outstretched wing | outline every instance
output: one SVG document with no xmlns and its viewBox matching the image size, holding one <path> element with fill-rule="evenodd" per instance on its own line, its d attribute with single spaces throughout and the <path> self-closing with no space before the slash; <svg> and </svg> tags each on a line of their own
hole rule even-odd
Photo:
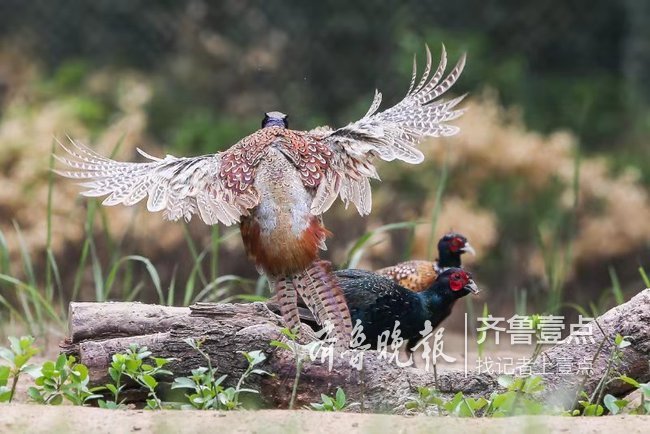
<svg viewBox="0 0 650 434">
<path fill-rule="evenodd" d="M 55 170 L 57 174 L 82 181 L 80 185 L 85 188 L 81 195 L 92 197 L 107 196 L 102 203 L 109 206 L 118 204 L 133 205 L 148 196 L 147 209 L 152 212 L 163 211 L 165 219 L 176 220 L 183 218 L 188 222 L 194 214 L 198 214 L 205 223 L 210 224 L 222 223 L 228 225 L 238 222 L 241 216 L 247 214 L 249 209 L 257 205 L 258 197 L 253 187 L 233 189 L 228 187 L 227 182 L 223 182 L 220 176 L 223 153 L 186 158 L 179 158 L 168 155 L 163 159 L 153 157 L 138 149 L 139 153 L 151 161 L 143 163 L 121 162 L 107 158 L 80 144 L 71 140 L 71 146 L 67 147 L 59 143 L 68 155 L 63 157 L 55 156 L 57 160 L 74 170 Z"/>
<path fill-rule="evenodd" d="M 430 77 L 432 61 L 430 50 L 426 46 L 427 64 L 422 77 L 416 86 L 417 69 L 415 58 L 411 84 L 405 97 L 397 104 L 377 114 L 382 94 L 376 91 L 372 105 L 363 118 L 340 129 L 319 128 L 310 132 L 330 147 L 333 155 L 325 181 L 321 183 L 312 204 L 312 213 L 319 214 L 325 212 L 339 195 L 344 202 L 353 202 L 362 215 L 369 214 L 371 207 L 371 196 L 369 178 L 378 178 L 372 160 L 376 156 L 386 161 L 399 160 L 416 165 L 423 161 L 424 155 L 415 147 L 426 137 L 452 136 L 458 132 L 460 128 L 446 123 L 461 116 L 465 110 L 456 108 L 465 95 L 447 101 L 438 98 L 454 84 L 460 75 L 465 64 L 465 55 L 462 56 L 456 65 L 447 76 L 443 78 L 447 64 L 447 55 L 443 45 L 440 62 L 434 74 Z"/>
</svg>

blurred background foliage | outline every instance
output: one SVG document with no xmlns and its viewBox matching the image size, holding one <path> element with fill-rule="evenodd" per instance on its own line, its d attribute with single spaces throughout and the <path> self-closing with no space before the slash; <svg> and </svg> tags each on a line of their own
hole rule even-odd
<svg viewBox="0 0 650 434">
<path fill-rule="evenodd" d="M 89 201 L 77 199 L 75 185 L 55 179 L 50 208 L 47 204 L 51 137 L 79 137 L 109 155 L 119 142 L 118 158 L 135 160 L 135 145 L 152 154 L 186 155 L 221 151 L 258 128 L 263 113 L 274 109 L 289 113 L 292 128 L 307 129 L 323 124 L 343 125 L 362 116 L 376 87 L 382 90 L 387 105 L 398 101 L 407 89 L 414 52 L 422 61 L 426 42 L 436 57 L 443 41 L 453 62 L 466 50 L 468 65 L 453 92 L 470 94 L 460 136 L 422 144 L 428 159 L 423 165 L 381 164 L 382 184 L 374 184 L 374 213 L 367 219 L 338 205 L 325 219 L 334 234 L 327 257 L 343 265 L 350 246 L 366 232 L 397 221 L 424 222 L 415 228 L 374 235 L 360 266 L 374 269 L 408 257 L 427 257 L 431 240 L 452 229 L 465 233 L 481 253 L 469 265 L 486 291 L 484 297 L 493 310 L 558 310 L 576 303 L 588 312 L 611 305 L 623 290 L 634 294 L 643 284 L 637 268 L 648 264 L 650 249 L 650 83 L 650 3 L 643 0 L 609 1 L 547 0 L 523 4 L 512 0 L 400 1 L 367 2 L 319 1 L 94 0 L 43 1 L 0 0 L 0 209 L 0 226 L 7 249 L 6 269 L 15 275 L 25 274 L 25 252 L 31 255 L 36 276 L 47 266 L 43 252 L 50 246 L 61 274 L 63 299 L 94 297 L 89 284 L 73 295 L 69 289 L 89 234 L 93 234 L 97 261 L 105 264 L 131 252 L 150 258 L 163 282 L 187 280 L 196 264 L 187 236 L 200 248 L 215 241 L 215 233 L 194 220 L 187 228 L 146 214 L 141 207 L 103 210 L 90 228 L 84 224 Z M 221 257 L 201 266 L 217 268 L 218 273 L 256 278 L 255 269 L 245 259 L 237 236 L 220 243 Z M 155 300 L 153 284 L 145 283 L 137 298 Z M 96 282 L 98 271 L 90 266 L 81 278 Z M 146 272 L 135 267 L 129 279 L 144 279 Z M 45 224 L 48 215 L 52 218 L 51 237 Z"/>
</svg>

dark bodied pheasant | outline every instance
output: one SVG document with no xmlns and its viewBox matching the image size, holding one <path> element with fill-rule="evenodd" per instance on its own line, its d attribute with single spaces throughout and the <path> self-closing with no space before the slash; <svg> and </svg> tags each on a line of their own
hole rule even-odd
<svg viewBox="0 0 650 434">
<path fill-rule="evenodd" d="M 264 118 L 261 129 L 242 139 L 226 151 L 204 156 L 179 158 L 169 155 L 158 159 L 138 150 L 149 161 L 141 163 L 120 162 L 109 159 L 74 141 L 70 147 L 62 146 L 69 156 L 56 158 L 73 170 L 57 171 L 60 175 L 82 181 L 83 195 L 93 197 L 106 196 L 103 205 L 133 205 L 147 197 L 147 210 L 162 211 L 165 219 L 189 221 L 195 213 L 207 224 L 240 224 L 242 239 L 247 253 L 260 272 L 265 273 L 276 291 L 282 315 L 287 326 L 293 329 L 300 324 L 296 297 L 301 296 L 320 323 L 331 322 L 337 342 L 348 342 L 351 330 L 350 315 L 340 288 L 332 276 L 329 263 L 319 259 L 319 249 L 325 249 L 325 238 L 330 235 L 320 218 L 339 196 L 345 204 L 353 203 L 362 216 L 371 212 L 370 178 L 379 178 L 373 162 L 377 157 L 386 161 L 399 160 L 413 164 L 420 163 L 425 157 L 416 147 L 425 138 L 455 135 L 460 128 L 446 123 L 462 116 L 463 110 L 456 108 L 464 96 L 447 100 L 437 99 L 456 82 L 465 64 L 464 55 L 446 77 L 447 56 L 443 46 L 440 64 L 431 76 L 431 53 L 427 47 L 427 64 L 421 80 L 416 83 L 415 59 L 411 85 L 403 100 L 380 113 L 381 94 L 377 92 L 369 110 L 363 118 L 337 130 L 322 126 L 308 132 L 288 129 L 287 116 L 279 112 L 268 112 Z"/>
<path fill-rule="evenodd" d="M 445 269 L 437 278 L 435 282 L 423 291 L 415 292 L 401 286 L 394 282 L 372 272 L 360 270 L 342 270 L 335 273 L 342 288 L 352 317 L 353 324 L 360 320 L 366 338 L 365 342 L 376 348 L 379 336 L 386 331 L 390 336 L 399 321 L 400 338 L 403 338 L 407 349 L 412 349 L 423 336 L 420 332 L 424 331 L 426 321 L 430 321 L 434 329 L 449 316 L 456 301 L 470 293 L 475 294 L 480 292 L 470 273 L 459 268 L 452 268 Z M 392 336 L 387 342 L 392 342 Z"/>
<path fill-rule="evenodd" d="M 458 233 L 448 233 L 441 238 L 438 243 L 438 259 L 434 262 L 423 260 L 413 260 L 399 263 L 395 265 L 377 270 L 376 273 L 392 280 L 402 286 L 413 291 L 418 292 L 423 291 L 432 285 L 440 273 L 451 267 L 461 268 L 461 255 L 468 252 L 472 254 L 476 254 L 473 248 L 468 242 L 466 237 Z"/>
</svg>

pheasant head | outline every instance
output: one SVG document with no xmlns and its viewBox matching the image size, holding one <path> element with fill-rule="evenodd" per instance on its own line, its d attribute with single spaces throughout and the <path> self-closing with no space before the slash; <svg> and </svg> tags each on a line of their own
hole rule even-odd
<svg viewBox="0 0 650 434">
<path fill-rule="evenodd" d="M 288 128 L 288 115 L 278 111 L 266 112 L 261 124 L 262 128 L 275 127 Z"/>
<path fill-rule="evenodd" d="M 438 247 L 439 256 L 438 260 L 438 264 L 439 269 L 445 269 L 449 267 L 461 267 L 461 255 L 467 252 L 475 255 L 475 251 L 468 241 L 466 237 L 459 233 L 448 233 L 439 240 Z"/>
</svg>

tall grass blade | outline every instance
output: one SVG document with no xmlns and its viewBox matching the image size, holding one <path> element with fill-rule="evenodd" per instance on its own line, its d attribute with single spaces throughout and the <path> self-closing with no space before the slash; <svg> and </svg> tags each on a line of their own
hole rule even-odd
<svg viewBox="0 0 650 434">
<path fill-rule="evenodd" d="M 218 224 L 211 226 L 211 257 L 210 268 L 211 272 L 210 276 L 212 282 L 218 277 L 218 271 L 220 247 L 221 240 L 220 237 L 220 229 Z"/>
<path fill-rule="evenodd" d="M 258 277 L 258 278 L 255 284 L 255 295 L 261 297 L 268 298 L 271 294 L 271 289 L 269 285 L 268 278 L 263 274 Z"/>
<path fill-rule="evenodd" d="M 1 229 L 0 232 L 0 272 L 2 273 L 9 274 L 10 268 L 10 257 L 8 245 L 6 239 Z"/>
<path fill-rule="evenodd" d="M 622 291 L 620 282 L 618 276 L 614 267 L 610 265 L 608 269 L 609 274 L 612 285 L 612 291 L 616 304 L 619 305 L 624 303 L 624 296 Z"/>
<path fill-rule="evenodd" d="M 184 222 L 182 225 L 186 242 L 191 254 L 200 279 L 203 286 L 208 284 L 206 277 L 203 272 L 201 265 L 204 255 L 200 257 L 194 241 L 191 236 L 189 232 L 188 224 Z"/>
<path fill-rule="evenodd" d="M 648 276 L 645 271 L 644 267 L 642 266 L 641 265 L 638 269 L 639 272 L 643 280 L 646 287 L 646 288 L 650 288 L 650 280 Z"/>
<path fill-rule="evenodd" d="M 18 223 L 14 219 L 13 223 L 17 236 L 20 249 L 23 270 L 30 286 L 35 288 L 36 284 L 36 279 L 31 258 Z M 42 315 L 40 305 L 37 303 L 33 303 L 34 300 L 29 298 L 27 293 L 23 291 L 19 291 L 17 295 L 22 307 L 25 317 L 29 323 L 30 331 L 32 333 L 34 324 L 42 324 Z M 30 303 L 34 306 L 33 312 Z"/>
<path fill-rule="evenodd" d="M 436 248 L 435 240 L 436 242 L 437 225 L 442 206 L 442 200 L 448 178 L 448 172 L 451 153 L 450 148 L 450 144 L 447 144 L 445 150 L 445 158 L 441 169 L 440 178 L 436 190 L 435 200 L 430 223 L 430 231 L 427 249 L 427 257 L 429 260 L 433 260 L 436 254 Z"/>
<path fill-rule="evenodd" d="M 346 262 L 342 268 L 354 268 L 357 266 L 365 252 L 367 244 L 371 241 L 374 236 L 381 233 L 395 230 L 412 228 L 420 222 L 409 222 L 402 222 L 387 224 L 379 227 L 371 231 L 369 231 L 357 239 L 357 240 L 351 248 L 348 253 Z"/>
<path fill-rule="evenodd" d="M 39 306 L 39 309 L 43 309 L 48 316 L 61 327 L 65 326 L 64 322 L 53 307 L 40 293 L 39 289 L 12 276 L 4 274 L 0 274 L 0 280 L 13 285 L 15 289 L 17 289 L 19 294 L 21 293 L 26 295 L 32 301 L 35 306 Z M 33 325 L 38 325 L 42 328 L 44 324 L 42 319 L 38 322 L 34 322 L 33 318 L 26 317 L 29 328 L 33 330 Z"/>
<path fill-rule="evenodd" d="M 94 239 L 90 239 L 90 246 L 91 268 L 95 290 L 95 300 L 101 302 L 106 301 L 105 295 L 105 290 L 104 279 L 102 269 L 101 262 L 97 253 L 95 244 Z"/>
<path fill-rule="evenodd" d="M 15 309 L 15 307 L 10 303 L 7 300 L 1 293 L 0 296 L 0 306 L 3 306 L 9 311 L 10 315 L 16 318 L 24 324 L 28 324 L 28 323 L 23 315 L 21 315 L 19 311 Z M 0 311 L 0 323 L 4 323 L 4 319 L 2 316 L 2 311 Z M 30 333 L 31 333 L 31 328 L 29 329 Z M 0 273 L 1 275 L 5 273 Z"/>
<path fill-rule="evenodd" d="M 171 278 L 167 293 L 167 304 L 168 306 L 172 306 L 174 304 L 175 294 L 176 279 L 177 275 L 178 265 L 177 263 L 174 267 Z"/>
<path fill-rule="evenodd" d="M 53 300 L 53 291 L 51 262 L 49 258 L 52 256 L 52 251 L 51 247 L 52 243 L 52 205 L 54 181 L 54 155 L 56 148 L 56 141 L 52 140 L 50 156 L 49 162 L 48 183 L 46 219 L 46 255 L 48 259 L 45 265 L 45 287 L 46 297 L 51 303 Z"/>
<path fill-rule="evenodd" d="M 58 302 L 60 311 L 63 315 L 67 315 L 67 309 L 64 308 L 63 293 L 63 287 L 60 272 L 55 257 L 50 250 L 47 254 L 47 261 L 50 265 L 51 272 L 53 276 L 53 286 L 57 289 L 55 294 L 53 291 L 52 297 L 56 294 L 56 299 Z M 54 304 L 54 298 L 49 298 L 50 303 Z"/>
<path fill-rule="evenodd" d="M 135 261 L 144 264 L 158 296 L 158 300 L 161 305 L 165 305 L 165 298 L 163 294 L 160 277 L 155 267 L 148 258 L 138 255 L 129 255 L 122 258 L 113 265 L 107 277 L 105 286 L 106 292 L 102 296 L 104 300 L 108 299 L 113 285 L 115 281 L 120 266 L 128 261 Z"/>
<path fill-rule="evenodd" d="M 242 278 L 241 276 L 233 275 L 225 275 L 219 277 L 204 287 L 197 295 L 192 302 L 194 303 L 208 300 L 213 301 L 218 300 L 224 302 L 225 300 L 221 298 L 221 296 L 230 293 L 231 287 L 229 286 L 225 288 L 220 288 L 220 286 L 227 283 L 229 284 L 233 283 L 240 284 L 252 287 L 255 282 L 250 279 Z"/>
<path fill-rule="evenodd" d="M 88 259 L 90 254 L 91 245 L 93 238 L 93 227 L 94 217 L 97 206 L 97 202 L 94 200 L 89 200 L 87 203 L 86 219 L 84 225 L 84 240 L 80 257 L 77 268 L 75 273 L 75 277 L 70 301 L 76 301 L 77 299 Z"/>
<path fill-rule="evenodd" d="M 208 251 L 206 249 L 198 255 L 194 261 L 192 269 L 186 283 L 183 299 L 183 305 L 187 306 L 191 303 L 194 296 L 195 289 L 196 285 L 196 280 L 199 275 L 201 268 L 203 258 L 207 255 Z"/>
</svg>

